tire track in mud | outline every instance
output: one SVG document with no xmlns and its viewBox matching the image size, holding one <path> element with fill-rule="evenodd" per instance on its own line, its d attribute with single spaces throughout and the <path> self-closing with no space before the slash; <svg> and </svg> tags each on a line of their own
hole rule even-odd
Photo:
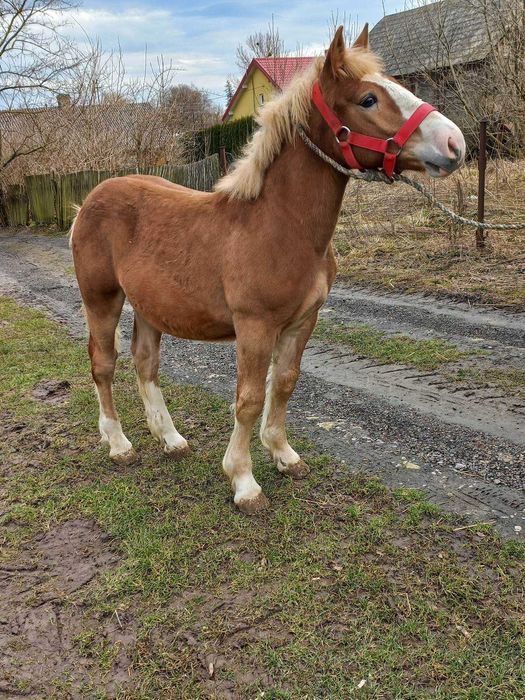
<svg viewBox="0 0 525 700">
<path fill-rule="evenodd" d="M 504 394 L 495 396 L 493 387 L 474 390 L 450 386 L 438 372 L 419 372 L 413 368 L 373 363 L 369 358 L 361 359 L 337 347 L 316 343 L 308 347 L 303 358 L 303 369 L 319 378 L 385 398 L 388 402 L 402 407 L 409 405 L 418 411 L 444 422 L 474 430 L 479 430 L 488 435 L 525 445 L 525 409 L 519 399 L 508 401 Z"/>
<path fill-rule="evenodd" d="M 515 411 L 506 397 L 490 397 L 482 389 L 473 396 L 453 389 L 431 374 L 393 365 L 380 365 L 372 360 L 353 356 L 348 349 L 312 342 L 305 354 L 301 379 L 291 402 L 289 418 L 296 431 L 314 439 L 321 448 L 346 463 L 349 468 L 380 476 L 388 485 L 421 488 L 438 504 L 475 520 L 495 520 L 501 532 L 512 535 L 525 528 L 525 478 L 525 425 L 524 408 L 516 401 Z M 489 344 L 501 357 L 512 358 L 515 365 L 523 360 L 525 349 L 525 321 L 521 316 L 477 309 L 425 297 L 389 296 L 336 286 L 326 305 L 327 313 L 352 322 L 368 323 L 388 332 L 402 331 L 417 337 L 444 337 L 465 347 Z M 78 336 L 85 335 L 78 290 L 71 274 L 71 260 L 66 238 L 53 238 L 24 233 L 0 237 L 0 293 L 7 293 L 29 305 L 43 308 Z M 165 337 L 162 356 L 163 370 L 175 380 L 202 385 L 230 399 L 235 389 L 235 346 L 198 343 Z M 126 303 L 122 321 L 125 352 L 129 351 L 132 311 Z"/>
<path fill-rule="evenodd" d="M 482 340 L 496 341 L 497 345 L 506 345 L 522 351 L 518 356 L 525 357 L 525 314 L 516 314 L 494 309 L 490 307 L 476 306 L 462 302 L 452 302 L 421 294 L 413 294 L 409 295 L 397 293 L 390 294 L 364 289 L 355 289 L 341 284 L 334 287 L 324 310 L 331 309 L 346 320 L 366 323 L 372 320 L 379 330 L 404 332 L 418 338 L 426 338 L 435 333 L 446 337 L 452 341 L 456 338 L 464 343 L 474 339 L 476 343 Z"/>
</svg>

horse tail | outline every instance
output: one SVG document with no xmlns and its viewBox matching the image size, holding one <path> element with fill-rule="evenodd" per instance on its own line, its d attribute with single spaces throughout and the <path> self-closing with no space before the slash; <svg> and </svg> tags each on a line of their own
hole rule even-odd
<svg viewBox="0 0 525 700">
<path fill-rule="evenodd" d="M 74 212 L 74 217 L 70 228 L 69 235 L 69 245 L 70 249 L 72 247 L 72 243 L 74 231 L 74 229 L 77 217 L 81 209 L 81 206 L 76 204 L 72 204 L 72 209 Z"/>
</svg>

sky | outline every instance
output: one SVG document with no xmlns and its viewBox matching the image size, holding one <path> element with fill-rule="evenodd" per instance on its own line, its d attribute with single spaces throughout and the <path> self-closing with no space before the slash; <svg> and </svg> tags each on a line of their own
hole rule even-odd
<svg viewBox="0 0 525 700">
<path fill-rule="evenodd" d="M 338 5 L 320 0 L 264 0 L 208 2 L 204 0 L 157 0 L 127 0 L 83 0 L 72 13 L 69 34 L 78 41 L 85 41 L 85 33 L 93 40 L 98 39 L 105 50 L 121 48 L 127 73 L 132 76 L 143 74 L 145 49 L 150 62 L 161 54 L 181 70 L 176 73 L 175 82 L 192 83 L 209 91 L 210 96 L 220 108 L 224 105 L 224 85 L 229 76 L 240 76 L 235 61 L 235 49 L 250 33 L 265 29 L 272 17 L 288 50 L 292 51 L 301 45 L 301 55 L 318 55 L 329 42 L 329 26 L 332 15 L 344 16 L 361 25 L 367 21 L 372 25 L 384 14 L 403 8 L 402 0 L 357 0 Z"/>
</svg>

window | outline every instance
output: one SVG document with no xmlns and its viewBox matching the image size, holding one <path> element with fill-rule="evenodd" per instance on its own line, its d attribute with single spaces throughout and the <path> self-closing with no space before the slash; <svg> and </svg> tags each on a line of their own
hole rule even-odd
<svg viewBox="0 0 525 700">
<path fill-rule="evenodd" d="M 261 106 L 263 106 L 265 102 L 264 95 L 262 93 L 258 95 L 258 104 Z"/>
</svg>

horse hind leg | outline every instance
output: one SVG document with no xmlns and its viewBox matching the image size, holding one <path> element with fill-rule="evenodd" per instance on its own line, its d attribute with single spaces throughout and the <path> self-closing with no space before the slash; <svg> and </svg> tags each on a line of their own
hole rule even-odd
<svg viewBox="0 0 525 700">
<path fill-rule="evenodd" d="M 176 459 L 182 458 L 189 450 L 188 443 L 178 432 L 167 409 L 158 381 L 160 347 L 161 333 L 146 322 L 136 311 L 135 317 L 131 347 L 137 374 L 137 380 L 140 394 L 144 404 L 149 429 L 153 436 L 161 443 L 166 454 Z"/>
<path fill-rule="evenodd" d="M 137 456 L 130 442 L 123 433 L 119 417 L 114 405 L 112 393 L 112 385 L 116 361 L 118 355 L 117 342 L 118 323 L 125 297 L 123 292 L 120 288 L 111 298 L 105 295 L 103 300 L 96 303 L 92 300 L 87 301 L 84 305 L 89 332 L 89 353 L 91 361 L 92 374 L 99 403 L 99 429 L 103 442 L 108 442 L 110 449 L 110 459 L 119 464 L 131 464 L 136 460 Z"/>
</svg>

